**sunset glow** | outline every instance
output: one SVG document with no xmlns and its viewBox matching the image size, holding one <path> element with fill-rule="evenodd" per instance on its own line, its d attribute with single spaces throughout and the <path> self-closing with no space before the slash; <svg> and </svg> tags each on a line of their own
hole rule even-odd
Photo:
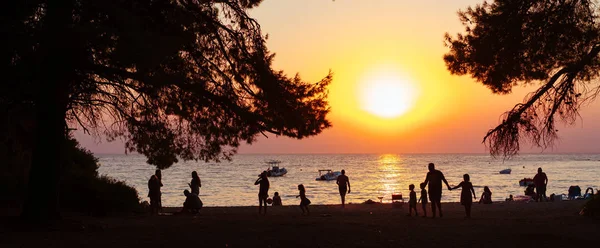
<svg viewBox="0 0 600 248">
<path fill-rule="evenodd" d="M 332 110 L 327 117 L 333 126 L 317 136 L 300 140 L 274 136 L 267 138 L 261 136 L 251 145 L 242 145 L 239 153 L 486 153 L 485 147 L 481 142 L 487 131 L 497 125 L 502 114 L 521 101 L 526 94 L 534 90 L 538 86 L 515 87 L 509 95 L 494 95 L 489 89 L 467 76 L 450 75 L 442 58 L 449 50 L 444 44 L 444 35 L 447 31 L 451 35 L 465 31 L 456 12 L 469 6 L 480 4 L 481 0 L 431 1 L 374 1 L 268 0 L 249 12 L 260 23 L 263 33 L 269 37 L 266 44 L 271 52 L 275 53 L 273 68 L 292 76 L 297 73 L 307 82 L 318 82 L 331 70 L 334 74 L 327 99 Z M 600 122 L 600 101 L 596 101 L 581 111 L 584 121 L 572 127 L 561 129 L 561 143 L 554 152 L 595 152 L 600 133 L 596 131 Z M 76 136 L 94 151 L 109 153 L 123 153 L 123 144 L 96 142 L 82 133 Z M 523 146 L 524 152 L 537 150 L 526 150 L 530 146 Z"/>
<path fill-rule="evenodd" d="M 361 88 L 361 105 L 364 110 L 375 115 L 386 118 L 392 118 L 397 117 L 405 113 L 413 107 L 415 102 L 417 93 L 413 85 L 414 83 L 393 73 L 389 73 L 379 75 L 371 79 L 367 79 L 363 84 Z"/>
</svg>

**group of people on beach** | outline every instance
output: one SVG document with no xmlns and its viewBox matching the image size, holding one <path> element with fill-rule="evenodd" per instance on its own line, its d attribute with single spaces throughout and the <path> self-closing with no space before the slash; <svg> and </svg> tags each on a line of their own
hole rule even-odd
<svg viewBox="0 0 600 248">
<path fill-rule="evenodd" d="M 458 185 L 451 188 L 444 175 L 441 171 L 435 169 L 434 163 L 428 163 L 428 172 L 424 182 L 420 184 L 421 192 L 421 197 L 417 200 L 414 183 L 409 185 L 410 194 L 409 195 L 409 211 L 408 216 L 412 216 L 413 209 L 416 217 L 418 216 L 417 203 L 421 201 L 423 213 L 423 217 L 427 217 L 427 210 L 426 206 L 428 202 L 428 195 L 431 202 L 432 219 L 436 217 L 436 212 L 439 212 L 439 217 L 443 217 L 443 214 L 441 206 L 442 188 L 442 182 L 447 186 L 448 190 L 452 190 L 462 188 L 460 202 L 465 207 L 466 218 L 471 218 L 471 207 L 474 199 L 477 199 L 472 183 L 470 181 L 470 177 L 467 173 L 463 175 L 463 181 Z M 481 196 L 479 203 L 488 204 L 492 204 L 492 193 L 489 187 L 485 186 L 484 191 Z M 428 190 L 424 189 L 428 184 Z M 473 197 L 471 199 L 471 193 Z"/>
<path fill-rule="evenodd" d="M 269 198 L 268 192 L 270 185 L 266 171 L 263 171 L 258 177 L 254 184 L 259 185 L 259 192 L 258 196 L 259 202 L 259 209 L 258 207 L 259 214 L 265 215 L 267 212 L 267 208 L 268 204 L 272 204 L 272 206 L 283 206 L 282 201 L 279 192 L 275 192 L 273 198 Z M 351 192 L 349 177 L 345 175 L 345 170 L 342 170 L 336 181 L 340 195 L 343 209 L 345 206 L 345 198 L 346 194 Z M 303 215 L 309 215 L 310 213 L 308 206 L 312 203 L 306 196 L 306 190 L 303 184 L 299 184 L 298 186 L 299 194 L 295 197 L 300 199 L 300 206 Z"/>
<path fill-rule="evenodd" d="M 534 176 L 532 184 L 528 184 L 526 189 L 525 191 L 525 195 L 531 196 L 536 202 L 547 201 L 548 199 L 546 195 L 546 191 L 548 180 L 547 175 L 543 172 L 542 168 L 538 168 L 538 173 Z"/>
<path fill-rule="evenodd" d="M 194 214 L 199 212 L 203 205 L 203 204 L 199 197 L 199 192 L 201 185 L 201 181 L 196 170 L 191 173 L 192 179 L 188 185 L 191 188 L 184 190 L 184 195 L 186 198 L 183 205 L 182 213 L 192 213 Z M 155 215 L 162 211 L 161 191 L 161 187 L 163 187 L 161 170 L 157 169 L 154 175 L 151 176 L 148 182 L 148 186 L 149 192 L 148 196 L 150 199 L 150 206 L 151 214 Z"/>
<path fill-rule="evenodd" d="M 408 215 L 412 216 L 413 209 L 416 217 L 419 214 L 416 207 L 418 202 L 421 202 L 423 211 L 423 217 L 427 217 L 427 210 L 426 206 L 430 200 L 431 204 L 432 217 L 435 218 L 438 212 L 441 218 L 443 214 L 441 206 L 442 190 L 443 183 L 451 190 L 462 188 L 460 202 L 465 207 L 466 217 L 470 219 L 473 199 L 477 199 L 472 183 L 470 181 L 470 177 L 467 173 L 463 177 L 463 181 L 458 185 L 454 187 L 450 187 L 442 172 L 435 169 L 434 163 L 429 163 L 428 167 L 429 171 L 424 182 L 420 184 L 421 192 L 421 197 L 417 200 L 414 184 L 409 185 L 410 194 L 409 195 L 409 211 Z M 273 206 L 282 206 L 281 198 L 279 192 L 275 192 L 273 199 L 269 198 L 268 192 L 270 185 L 266 171 L 263 171 L 258 177 L 254 184 L 259 185 L 259 191 L 258 195 L 259 201 L 259 214 L 267 214 L 267 206 L 272 203 Z M 341 199 L 343 209 L 345 206 L 345 198 L 346 194 L 351 192 L 350 181 L 344 170 L 342 170 L 336 181 Z M 300 207 L 303 214 L 310 214 L 308 207 L 311 202 L 306 196 L 306 190 L 303 184 L 298 184 L 299 194 L 295 197 L 300 199 Z M 492 192 L 486 185 L 478 203 L 488 204 L 492 203 Z M 428 190 L 424 189 L 428 185 Z"/>
<path fill-rule="evenodd" d="M 421 201 L 423 212 L 423 217 L 427 216 L 426 206 L 428 202 L 427 195 L 432 204 L 431 208 L 433 217 L 436 218 L 436 208 L 439 212 L 439 217 L 443 216 L 441 206 L 442 186 L 442 182 L 447 186 L 448 190 L 453 190 L 458 188 L 462 188 L 460 202 L 465 207 L 466 218 L 471 218 L 471 208 L 473 203 L 473 199 L 477 200 L 473 185 L 470 181 L 470 174 L 464 174 L 462 183 L 454 187 L 450 187 L 442 172 L 435 169 L 434 163 L 429 163 L 428 167 L 429 171 L 424 182 L 420 184 L 421 192 L 421 197 L 417 200 L 414 184 L 409 185 L 410 194 L 409 197 L 409 211 L 408 216 L 412 216 L 413 209 L 416 217 L 418 214 L 416 204 Z M 546 174 L 542 170 L 542 168 L 538 168 L 538 172 L 533 179 L 533 184 L 528 185 L 525 194 L 530 196 L 537 201 L 547 201 L 546 188 L 548 181 Z M 492 204 L 492 193 L 488 186 L 484 186 L 484 191 L 480 198 L 479 203 L 488 204 Z M 429 194 L 424 188 L 428 185 Z M 506 200 L 513 200 L 512 195 Z M 535 186 L 536 193 L 532 192 Z"/>
<path fill-rule="evenodd" d="M 460 203 L 465 207 L 466 218 L 470 218 L 473 201 L 477 199 L 469 174 L 464 174 L 462 182 L 455 187 L 451 187 L 442 172 L 435 169 L 434 163 L 428 163 L 428 171 L 425 181 L 420 184 L 421 194 L 418 200 L 414 184 L 409 184 L 409 211 L 408 216 L 412 216 L 414 210 L 414 215 L 418 217 L 417 203 L 421 202 L 423 214 L 422 217 L 427 217 L 427 204 L 431 201 L 431 210 L 433 219 L 438 214 L 443 217 L 442 206 L 441 208 L 442 188 L 444 183 L 450 191 L 461 187 Z M 259 186 L 259 191 L 258 195 L 259 203 L 259 214 L 267 214 L 267 205 L 278 206 L 282 206 L 282 200 L 279 192 L 275 192 L 273 198 L 269 198 L 268 192 L 270 187 L 270 183 L 268 177 L 267 172 L 263 171 L 258 177 L 254 184 Z M 191 190 L 184 190 L 184 194 L 186 198 L 183 207 L 182 212 L 187 213 L 197 213 L 201 209 L 203 204 L 199 197 L 199 190 L 201 186 L 201 181 L 196 171 L 192 171 L 192 181 L 188 185 Z M 161 192 L 161 187 L 163 187 L 161 170 L 156 170 L 154 175 L 152 175 L 148 182 L 151 214 L 157 214 L 162 211 Z M 541 168 L 538 168 L 538 174 L 533 178 L 534 183 L 529 185 L 524 194 L 531 195 L 538 201 L 546 200 L 546 187 L 548 179 L 545 173 L 543 173 Z M 346 174 L 345 170 L 341 170 L 341 175 L 338 176 L 336 181 L 341 199 L 342 208 L 345 208 L 345 195 L 351 192 L 350 181 Z M 300 206 L 303 215 L 310 215 L 308 207 L 311 203 L 306 194 L 306 188 L 302 183 L 297 186 L 299 192 L 296 198 L 300 198 Z M 492 204 L 492 193 L 488 186 L 486 185 L 478 203 L 488 204 Z M 536 190 L 535 195 L 533 192 L 534 185 Z"/>
</svg>

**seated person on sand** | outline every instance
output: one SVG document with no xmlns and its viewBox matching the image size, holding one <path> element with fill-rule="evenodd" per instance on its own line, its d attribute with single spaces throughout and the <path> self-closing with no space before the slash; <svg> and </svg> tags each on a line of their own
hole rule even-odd
<svg viewBox="0 0 600 248">
<path fill-rule="evenodd" d="M 272 206 L 282 206 L 282 202 L 281 197 L 280 197 L 278 192 L 275 192 L 272 200 L 273 202 L 272 201 Z"/>
<path fill-rule="evenodd" d="M 510 193 L 509 198 L 506 198 L 505 201 L 514 201 L 513 195 L 511 194 Z"/>
<path fill-rule="evenodd" d="M 190 193 L 188 190 L 184 190 L 184 194 L 186 197 L 185 203 L 184 201 L 182 212 L 185 213 L 198 213 L 201 208 L 202 208 L 203 204 L 198 195 Z"/>
<path fill-rule="evenodd" d="M 525 195 L 534 197 L 536 195 L 534 191 L 534 186 L 533 184 L 529 184 L 525 190 L 525 192 L 524 190 Z"/>
<path fill-rule="evenodd" d="M 485 186 L 484 188 L 484 192 L 483 192 L 479 201 L 480 205 L 481 203 L 486 204 L 491 204 L 492 202 L 492 193 L 488 186 Z"/>
</svg>

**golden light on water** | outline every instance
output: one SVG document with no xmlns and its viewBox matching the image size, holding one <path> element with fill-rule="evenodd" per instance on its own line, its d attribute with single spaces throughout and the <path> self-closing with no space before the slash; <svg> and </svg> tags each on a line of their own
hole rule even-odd
<svg viewBox="0 0 600 248">
<path fill-rule="evenodd" d="M 380 156 L 378 160 L 378 164 L 382 167 L 389 169 L 393 168 L 394 166 L 395 165 L 401 162 L 401 159 L 399 155 L 393 154 L 384 154 Z"/>
<path fill-rule="evenodd" d="M 378 166 L 378 170 L 383 171 L 385 176 L 379 178 L 378 183 L 380 186 L 380 194 L 385 196 L 389 196 L 394 193 L 402 192 L 400 180 L 403 176 L 403 173 L 405 170 L 402 165 L 402 160 L 400 156 L 393 154 L 384 154 L 379 157 L 377 162 Z"/>
</svg>

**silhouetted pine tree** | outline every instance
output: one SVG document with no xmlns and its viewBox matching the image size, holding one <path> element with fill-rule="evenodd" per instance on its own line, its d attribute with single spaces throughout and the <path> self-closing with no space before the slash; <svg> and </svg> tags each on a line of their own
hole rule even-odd
<svg viewBox="0 0 600 248">
<path fill-rule="evenodd" d="M 450 50 L 444 57 L 447 67 L 452 74 L 463 75 L 468 74 L 498 94 L 509 94 L 513 86 L 524 84 L 539 83 L 541 88 L 528 95 L 526 99 L 504 114 L 502 123 L 487 133 L 484 140 L 492 155 L 512 156 L 519 152 L 519 141 L 526 140 L 541 148 L 552 146 L 557 137 L 556 119 L 568 124 L 575 124 L 581 106 L 596 97 L 600 89 L 598 82 L 600 67 L 600 26 L 598 22 L 598 8 L 593 1 L 579 0 L 552 0 L 512 1 L 505 0 L 482 4 L 458 13 L 465 28 L 464 32 L 453 37 L 446 33 L 446 43 Z"/>
<path fill-rule="evenodd" d="M 180 158 L 187 160 L 209 160 L 230 159 L 241 142 L 252 143 L 259 134 L 271 133 L 300 139 L 317 134 L 331 125 L 326 117 L 329 110 L 326 87 L 332 81 L 331 73 L 317 83 L 306 83 L 297 76 L 289 77 L 271 67 L 273 56 L 267 49 L 258 23 L 247 14 L 248 9 L 259 5 L 260 0 L 75 0 L 31 1 L 11 0 L 3 2 L 0 11 L 2 79 L 0 99 L 5 107 L 28 105 L 35 109 L 35 136 L 28 194 L 23 215 L 31 219 L 58 216 L 57 188 L 64 143 L 68 127 L 78 127 L 89 133 L 106 135 L 109 139 L 124 138 L 128 150 L 146 155 L 149 163 L 163 169 L 170 166 Z"/>
</svg>

